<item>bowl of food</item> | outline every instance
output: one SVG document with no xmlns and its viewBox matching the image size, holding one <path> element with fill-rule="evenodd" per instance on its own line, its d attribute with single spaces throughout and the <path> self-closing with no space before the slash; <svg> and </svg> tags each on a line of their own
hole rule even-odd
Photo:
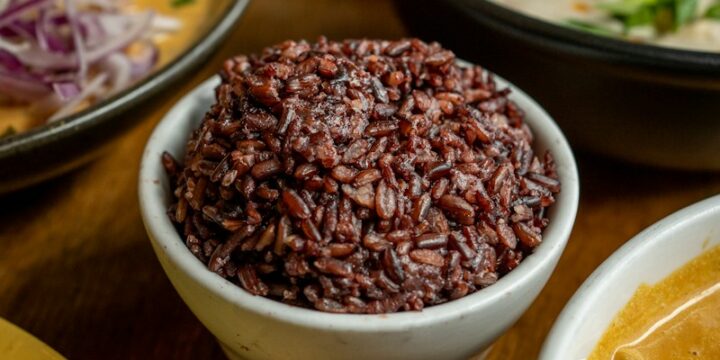
<svg viewBox="0 0 720 360">
<path fill-rule="evenodd" d="M 482 0 L 408 1 L 399 0 L 398 4 L 411 31 L 429 39 L 436 39 L 459 50 L 458 55 L 485 65 L 527 91 L 554 117 L 575 147 L 636 163 L 690 170 L 720 170 L 720 126 L 713 115 L 720 111 L 720 47 L 718 9 L 711 1 L 554 0 L 550 1 L 510 0 L 486 1 Z M 547 82 L 555 84 L 553 91 L 547 91 Z"/>
<path fill-rule="evenodd" d="M 149 139 L 141 163 L 139 193 L 142 216 L 156 254 L 176 290 L 202 323 L 216 336 L 230 358 L 410 358 L 414 359 L 461 358 L 482 352 L 523 313 L 544 286 L 562 252 L 574 222 L 578 199 L 578 177 L 571 149 L 552 119 L 522 91 L 476 66 L 456 61 L 453 52 L 412 38 L 395 41 L 349 40 L 335 43 L 322 38 L 316 43 L 287 41 L 252 56 L 237 56 L 227 61 L 219 74 L 182 99 L 161 121 Z"/>
<path fill-rule="evenodd" d="M 101 147 L 143 116 L 128 115 L 128 110 L 143 104 L 196 66 L 212 52 L 238 19 L 248 0 L 205 1 L 137 0 L 111 2 L 101 1 L 0 1 L 0 130 L 0 167 L 8 171 L 0 171 L 0 193 L 11 191 L 43 180 L 79 166 L 98 154 Z"/>
<path fill-rule="evenodd" d="M 720 305 L 720 196 L 715 196 L 677 212 L 658 222 L 636 236 L 613 254 L 585 281 L 560 314 L 542 349 L 540 359 L 664 359 L 693 358 L 714 359 L 720 357 L 720 319 L 717 310 Z"/>
</svg>

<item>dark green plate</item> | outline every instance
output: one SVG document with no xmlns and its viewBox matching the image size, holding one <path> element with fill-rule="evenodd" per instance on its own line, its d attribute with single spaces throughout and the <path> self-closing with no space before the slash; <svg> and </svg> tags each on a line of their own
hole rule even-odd
<svg viewBox="0 0 720 360">
<path fill-rule="evenodd" d="M 25 132 L 0 139 L 0 194 L 5 193 L 38 183 L 71 170 L 91 160 L 99 154 L 105 144 L 131 127 L 142 116 L 121 116 L 130 110 L 141 106 L 154 96 L 198 67 L 217 47 L 234 26 L 250 0 L 206 0 L 216 2 L 208 18 L 204 35 L 200 36 L 186 51 L 142 81 L 120 93 L 96 104 L 87 109 L 55 122 L 44 125 Z"/>
</svg>

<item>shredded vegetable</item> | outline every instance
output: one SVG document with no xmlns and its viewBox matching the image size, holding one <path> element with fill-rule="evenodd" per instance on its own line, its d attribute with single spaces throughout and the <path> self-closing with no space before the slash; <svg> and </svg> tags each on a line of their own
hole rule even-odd
<svg viewBox="0 0 720 360">
<path fill-rule="evenodd" d="M 709 0 L 705 1 L 695 0 L 608 0 L 598 2 L 595 7 L 620 25 L 620 29 L 614 30 L 609 27 L 607 21 L 597 22 L 591 22 L 574 19 L 567 20 L 566 24 L 572 27 L 601 35 L 614 36 L 627 36 L 632 35 L 635 29 L 651 30 L 650 36 L 657 37 L 680 30 L 683 27 L 688 26 L 701 19 L 720 20 L 720 0 Z"/>
<path fill-rule="evenodd" d="M 120 91 L 149 73 L 158 62 L 158 48 L 151 38 L 158 33 L 175 31 L 180 24 L 172 18 L 157 15 L 150 11 L 132 11 L 126 2 L 107 0 L 0 0 L 0 97 L 45 108 L 40 110 L 49 115 L 49 121 L 57 120 L 76 111 L 82 106 Z"/>
</svg>

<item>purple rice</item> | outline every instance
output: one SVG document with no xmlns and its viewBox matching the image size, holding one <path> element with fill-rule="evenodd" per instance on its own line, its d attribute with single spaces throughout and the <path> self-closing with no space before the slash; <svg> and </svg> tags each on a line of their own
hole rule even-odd
<svg viewBox="0 0 720 360">
<path fill-rule="evenodd" d="M 532 151 L 533 135 L 523 120 L 523 111 L 508 97 L 510 89 L 497 87 L 492 75 L 478 66 L 460 67 L 451 51 L 412 38 L 395 41 L 349 40 L 337 43 L 322 38 L 316 43 L 287 41 L 266 49 L 259 55 L 237 56 L 224 62 L 215 102 L 188 143 L 183 163 L 178 163 L 166 152 L 161 160 L 171 179 L 174 197 L 168 212 L 191 252 L 212 271 L 236 283 L 248 292 L 298 306 L 339 313 L 381 313 L 416 310 L 466 296 L 492 284 L 514 268 L 542 242 L 542 230 L 547 226 L 546 207 L 553 205 L 560 186 L 551 154 L 539 157 Z"/>
</svg>

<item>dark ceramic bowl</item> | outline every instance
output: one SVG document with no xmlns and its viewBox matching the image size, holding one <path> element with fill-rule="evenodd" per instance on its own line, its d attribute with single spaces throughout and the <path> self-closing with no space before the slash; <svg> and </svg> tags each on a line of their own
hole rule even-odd
<svg viewBox="0 0 720 360">
<path fill-rule="evenodd" d="M 143 80 L 122 92 L 92 106 L 87 109 L 55 122 L 38 127 L 26 132 L 0 139 L 0 194 L 8 192 L 37 183 L 76 168 L 97 156 L 111 139 L 121 134 L 143 116 L 128 116 L 128 111 L 143 106 L 155 95 L 189 73 L 213 52 L 239 19 L 249 0 L 202 0 L 216 2 L 211 11 L 204 27 L 197 30 L 204 32 L 187 50 Z"/>
<path fill-rule="evenodd" d="M 720 170 L 720 54 L 690 51 L 635 44 L 615 39 L 597 36 L 529 17 L 484 0 L 397 0 L 398 7 L 411 31 L 427 40 L 437 40 L 460 56 L 483 65 L 519 86 L 541 103 L 556 120 L 573 145 L 592 152 L 643 164 L 689 170 Z"/>
</svg>

